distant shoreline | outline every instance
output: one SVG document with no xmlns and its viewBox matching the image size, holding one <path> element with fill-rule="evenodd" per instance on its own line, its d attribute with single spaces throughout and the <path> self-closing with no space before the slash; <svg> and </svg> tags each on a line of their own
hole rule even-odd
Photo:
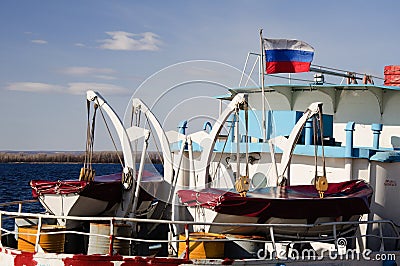
<svg viewBox="0 0 400 266">
<path fill-rule="evenodd" d="M 83 163 L 85 156 L 85 152 L 49 152 L 15 151 L 2 151 L 0 154 L 0 163 L 65 163 L 76 164 Z M 104 151 L 100 151 L 98 152 L 94 152 L 93 155 L 92 163 L 105 163 L 120 164 L 120 157 L 122 161 L 123 159 L 122 152 Z M 148 152 L 148 156 L 146 159 L 146 163 L 161 164 L 162 161 L 160 157 L 157 152 Z M 140 155 L 137 155 L 137 161 L 141 160 L 140 159 Z"/>
</svg>

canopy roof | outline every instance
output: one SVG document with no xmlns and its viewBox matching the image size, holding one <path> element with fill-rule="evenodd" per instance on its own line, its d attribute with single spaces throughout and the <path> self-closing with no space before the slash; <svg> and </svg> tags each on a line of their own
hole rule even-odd
<svg viewBox="0 0 400 266">
<path fill-rule="evenodd" d="M 310 83 L 308 84 L 271 84 L 264 87 L 265 92 L 275 92 L 284 96 L 289 103 L 291 108 L 293 108 L 295 100 L 294 94 L 303 91 L 309 92 L 312 91 L 318 91 L 329 96 L 335 113 L 336 113 L 340 99 L 340 95 L 342 91 L 370 91 L 376 98 L 382 115 L 385 108 L 384 92 L 389 91 L 395 93 L 400 92 L 400 87 L 369 84 L 320 84 Z M 237 93 L 262 93 L 262 87 L 239 87 L 237 88 L 231 88 L 229 94 L 216 96 L 217 99 L 226 100 L 231 100 Z"/>
</svg>

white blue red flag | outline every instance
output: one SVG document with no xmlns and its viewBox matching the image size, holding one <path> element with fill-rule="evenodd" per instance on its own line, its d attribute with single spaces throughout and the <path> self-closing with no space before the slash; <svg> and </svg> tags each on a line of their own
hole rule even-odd
<svg viewBox="0 0 400 266">
<path fill-rule="evenodd" d="M 302 41 L 297 40 L 277 39 L 264 39 L 264 45 L 266 65 L 266 74 L 281 73 L 288 73 L 307 72 L 310 70 L 310 66 L 313 59 L 314 52 L 314 48 L 308 44 Z"/>
</svg>

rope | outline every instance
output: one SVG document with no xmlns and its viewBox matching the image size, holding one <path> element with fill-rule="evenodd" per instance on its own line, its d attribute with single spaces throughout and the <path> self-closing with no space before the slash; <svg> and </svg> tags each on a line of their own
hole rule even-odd
<svg viewBox="0 0 400 266">
<path fill-rule="evenodd" d="M 317 170 L 317 164 L 318 158 L 317 160 L 318 152 L 317 140 L 318 136 L 317 131 L 316 117 L 314 115 L 313 120 L 313 132 L 314 150 L 314 159 L 315 171 L 314 184 L 316 184 L 317 180 L 317 175 L 318 177 Z"/>
<path fill-rule="evenodd" d="M 160 159 L 162 164 L 164 164 L 164 159 L 162 153 L 159 148 L 152 129 L 151 125 L 147 116 L 148 115 L 145 115 L 146 119 L 146 122 L 145 122 L 143 127 L 146 128 L 147 125 L 149 130 L 157 151 L 158 156 Z M 133 124 L 132 119 L 133 121 L 133 113 L 135 113 L 135 125 L 138 127 L 140 127 L 141 119 L 141 113 L 139 109 L 136 111 L 135 109 L 137 108 L 132 108 L 131 122 L 131 126 Z M 137 152 L 137 140 L 135 143 L 135 149 Z"/>
<path fill-rule="evenodd" d="M 245 116 L 245 129 L 246 153 L 246 176 L 249 177 L 249 155 L 248 148 L 249 150 L 248 143 L 248 130 L 249 126 L 248 115 L 248 104 L 249 103 L 245 102 L 243 108 L 244 106 Z"/>
<path fill-rule="evenodd" d="M 287 178 L 284 176 L 289 167 L 289 164 L 287 164 L 284 169 L 283 168 L 282 175 L 280 177 L 282 178 L 281 182 L 278 182 L 278 185 L 281 186 L 286 186 L 287 182 Z M 302 134 L 297 134 L 297 135 L 294 140 L 294 143 L 298 143 L 299 139 L 301 135 Z M 292 146 L 290 153 L 289 161 L 291 160 L 295 146 Z M 305 123 L 300 127 L 299 132 L 301 132 L 302 131 L 305 125 Z"/>
<path fill-rule="evenodd" d="M 103 112 L 101 108 L 100 107 L 100 112 L 102 116 L 104 122 L 107 130 L 112 141 L 114 147 L 117 153 L 117 156 L 119 160 L 122 167 L 124 167 L 122 160 L 118 152 L 118 150 L 114 139 L 112 135 L 109 127 L 106 120 Z M 98 104 L 98 101 L 97 102 Z"/>
<path fill-rule="evenodd" d="M 164 164 L 164 159 L 162 153 L 159 148 L 157 142 L 153 133 L 152 134 L 152 129 L 150 125 L 149 127 L 150 133 L 154 142 L 154 144 L 155 144 L 158 156 L 160 159 L 162 164 Z M 148 118 L 145 119 L 148 121 Z"/>
<path fill-rule="evenodd" d="M 327 177 L 326 176 L 325 162 L 324 151 L 324 145 L 323 141 L 324 135 L 323 131 L 322 110 L 322 106 L 320 105 L 318 109 L 319 120 L 319 124 L 321 140 L 322 155 L 323 169 L 323 176 Z"/>
<path fill-rule="evenodd" d="M 87 127 L 86 144 L 84 160 L 84 164 L 83 166 L 85 169 L 88 158 L 89 145 L 90 135 L 90 102 L 91 101 L 87 100 Z"/>
<path fill-rule="evenodd" d="M 134 121 L 135 126 L 139 127 L 140 123 L 140 118 L 141 118 L 139 109 L 132 107 L 132 118 L 131 124 L 133 124 L 133 117 L 134 115 Z M 136 139 L 135 138 L 134 145 L 135 154 L 134 159 L 134 165 L 136 169 L 136 159 L 138 152 L 138 140 Z"/>
<path fill-rule="evenodd" d="M 96 103 L 94 106 L 94 114 L 93 114 L 91 130 L 90 135 L 89 152 L 88 159 L 89 169 L 92 169 L 93 149 L 94 151 L 94 137 L 96 116 L 97 112 L 98 106 Z"/>
<path fill-rule="evenodd" d="M 322 106 L 319 106 L 318 110 L 319 128 L 321 144 L 322 153 L 321 158 L 322 156 L 323 168 L 323 174 L 322 176 L 318 176 L 317 171 L 317 156 L 318 158 L 317 149 L 317 142 L 316 142 L 318 134 L 317 135 L 316 129 L 314 131 L 314 138 L 315 144 L 314 142 L 315 150 L 315 174 L 314 185 L 318 192 L 320 198 L 324 198 L 324 194 L 326 190 L 327 192 L 328 186 L 328 182 L 326 177 L 325 160 L 324 153 L 323 132 L 322 111 Z M 314 128 L 316 128 L 317 128 L 316 120 L 315 117 L 313 121 L 314 123 Z"/>
<path fill-rule="evenodd" d="M 155 138 L 155 134 L 153 134 L 151 125 L 150 124 L 149 120 L 147 116 L 144 117 L 146 117 L 146 121 L 144 126 L 146 126 L 147 125 L 150 131 L 150 135 L 151 135 L 157 151 L 158 156 L 160 159 L 162 164 L 164 164 L 164 159 L 162 153 L 159 148 L 157 142 Z M 162 141 L 161 139 L 160 142 Z"/>
<path fill-rule="evenodd" d="M 217 174 L 218 169 L 219 170 L 222 159 L 222 154 L 224 153 L 226 146 L 228 142 L 229 141 L 225 141 L 221 152 L 221 155 L 216 168 L 215 170 L 213 179 L 215 179 Z M 231 125 L 230 126 L 228 131 L 227 140 L 229 139 L 229 136 L 231 132 L 232 127 L 234 122 L 232 121 Z"/>
<path fill-rule="evenodd" d="M 133 122 L 135 111 L 134 105 L 133 107 L 132 105 L 131 113 L 130 126 L 133 126 Z"/>
<path fill-rule="evenodd" d="M 95 172 L 92 168 L 93 149 L 94 137 L 95 120 L 97 105 L 95 105 L 95 110 L 94 112 L 92 121 L 92 125 L 90 125 L 90 101 L 87 100 L 87 133 L 86 144 L 85 155 L 84 159 L 83 166 L 80 171 L 79 178 L 80 181 L 84 180 L 85 181 L 90 181 L 94 180 Z"/>
</svg>

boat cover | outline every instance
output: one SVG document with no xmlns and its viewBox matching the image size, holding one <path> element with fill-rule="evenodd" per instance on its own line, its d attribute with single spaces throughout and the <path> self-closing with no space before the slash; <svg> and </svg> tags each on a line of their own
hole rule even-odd
<svg viewBox="0 0 400 266">
<path fill-rule="evenodd" d="M 63 181 L 32 180 L 30 183 L 32 190 L 32 194 L 35 199 L 42 195 L 49 194 L 56 194 L 60 195 L 71 194 L 77 194 L 88 197 L 105 201 L 120 202 L 122 196 L 121 173 L 108 175 L 100 176 L 96 176 L 94 181 L 65 180 Z"/>
<path fill-rule="evenodd" d="M 117 173 L 113 174 L 100 176 L 95 176 L 94 181 L 65 180 L 61 181 L 33 180 L 29 183 L 32 189 L 32 194 L 34 198 L 37 198 L 41 195 L 50 194 L 57 194 L 61 195 L 66 194 L 77 194 L 101 200 L 120 202 L 122 195 L 122 188 L 121 181 L 122 173 Z M 160 182 L 164 179 L 159 174 L 151 171 L 143 170 L 143 176 L 142 183 L 151 182 L 149 183 Z M 146 192 L 142 190 L 140 192 L 140 196 L 145 196 Z M 153 198 L 149 195 L 146 195 L 146 199 Z"/>
<path fill-rule="evenodd" d="M 370 185 L 362 180 L 354 180 L 338 183 L 330 183 L 328 189 L 325 193 L 324 198 L 320 198 L 318 192 L 313 185 L 306 185 L 279 187 L 271 187 L 256 189 L 247 193 L 247 197 L 241 197 L 238 193 L 228 190 L 209 188 L 198 191 L 190 190 L 182 190 L 178 191 L 178 195 L 181 202 L 189 207 L 199 206 L 211 209 L 218 213 L 243 216 L 255 217 L 259 217 L 259 223 L 263 223 L 270 218 L 274 217 L 288 219 L 306 219 L 311 222 L 319 217 L 338 217 L 342 216 L 348 218 L 354 215 L 360 215 L 365 213 L 369 213 L 369 208 L 373 191 Z"/>
</svg>

